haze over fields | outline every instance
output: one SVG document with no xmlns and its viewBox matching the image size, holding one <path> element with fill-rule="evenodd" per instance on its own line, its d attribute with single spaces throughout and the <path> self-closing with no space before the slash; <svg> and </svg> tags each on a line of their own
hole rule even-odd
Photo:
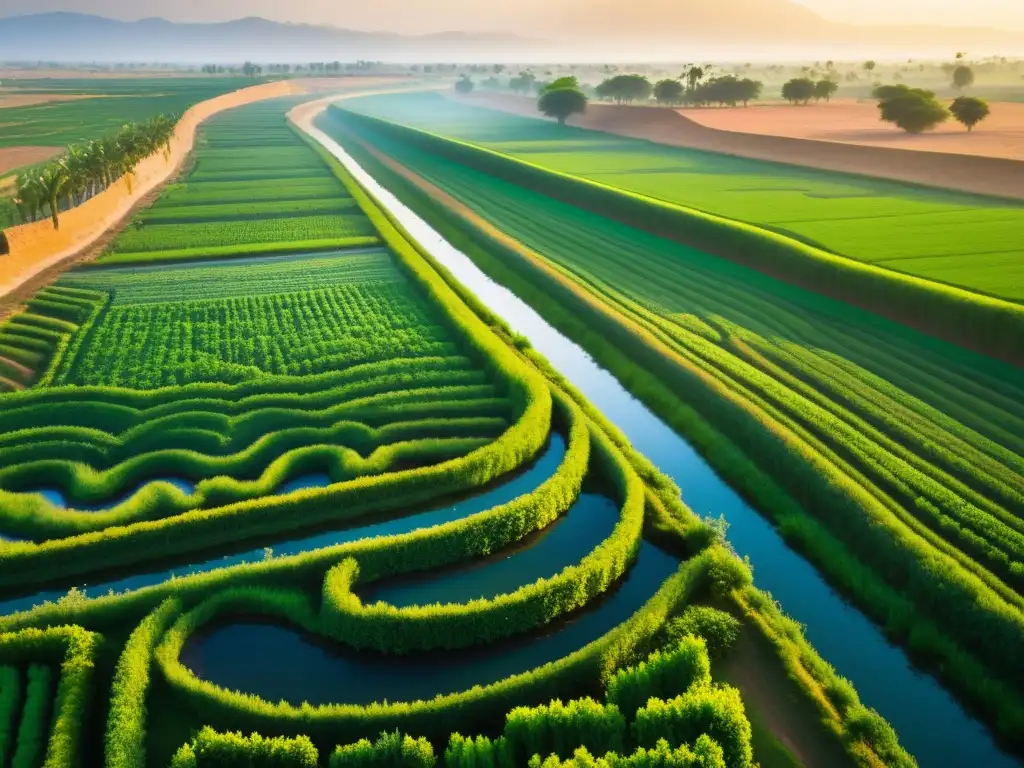
<svg viewBox="0 0 1024 768">
<path fill-rule="evenodd" d="M 738 57 L 748 60 L 852 55 L 903 56 L 949 55 L 949 50 L 1007 54 L 1024 53 L 1024 5 L 1000 0 L 976 0 L 968 5 L 947 0 L 866 0 L 854 5 L 836 0 L 719 0 L 711 4 L 697 0 L 643 0 L 629 4 L 618 0 L 505 0 L 484 4 L 467 0 L 436 0 L 411 3 L 404 0 L 384 0 L 363 4 L 340 4 L 319 0 L 299 0 L 286 4 L 264 0 L 199 0 L 131 2 L 124 0 L 6 0 L 2 13 L 6 18 L 0 21 L 0 54 L 3 58 L 116 61 L 140 58 L 183 61 L 256 56 L 262 49 L 283 57 L 297 55 L 349 59 L 364 57 L 382 60 L 512 58 L 536 59 L 573 58 L 580 60 L 677 59 L 681 56 Z"/>
</svg>

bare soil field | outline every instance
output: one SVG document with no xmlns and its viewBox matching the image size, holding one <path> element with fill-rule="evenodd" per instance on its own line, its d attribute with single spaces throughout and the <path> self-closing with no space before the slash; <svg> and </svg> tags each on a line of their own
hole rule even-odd
<svg viewBox="0 0 1024 768">
<path fill-rule="evenodd" d="M 698 123 L 689 117 L 669 108 L 591 104 L 586 114 L 569 119 L 571 125 L 665 144 L 756 159 L 888 179 L 959 191 L 1024 200 L 1024 161 L 988 156 L 930 151 L 909 151 L 899 148 L 719 130 Z M 535 99 L 505 94 L 479 93 L 468 98 L 471 103 L 516 114 L 538 117 Z"/>
<path fill-rule="evenodd" d="M 16 147 L 0 148 L 0 177 L 17 168 L 42 162 L 62 152 L 64 148 L 58 147 L 36 146 L 20 146 Z M 0 178 L 0 190 L 2 190 L 4 180 Z"/>
<path fill-rule="evenodd" d="M 680 114 L 706 127 L 726 131 L 886 147 L 908 150 L 984 156 L 1020 160 L 1024 160 L 1024 103 L 991 103 L 992 114 L 971 133 L 952 119 L 930 132 L 917 135 L 908 134 L 894 126 L 880 121 L 876 103 L 847 100 L 807 106 L 776 105 L 754 106 L 749 108 L 693 109 L 679 110 Z"/>
</svg>

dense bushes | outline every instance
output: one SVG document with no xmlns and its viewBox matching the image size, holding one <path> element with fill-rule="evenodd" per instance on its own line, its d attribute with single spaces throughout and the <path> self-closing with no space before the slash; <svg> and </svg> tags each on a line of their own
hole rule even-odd
<svg viewBox="0 0 1024 768">
<path fill-rule="evenodd" d="M 529 768 L 732 768 L 726 764 L 721 748 L 708 735 L 702 735 L 692 747 L 683 745 L 673 748 L 663 739 L 652 749 L 639 748 L 632 755 L 618 755 L 611 753 L 601 757 L 594 757 L 586 750 L 581 748 L 575 752 L 572 758 L 564 761 L 554 754 L 543 760 L 539 755 L 530 759 Z"/>
<path fill-rule="evenodd" d="M 105 768 L 146 768 L 146 736 L 147 714 L 146 698 L 149 687 L 152 652 L 168 625 L 181 611 L 180 601 L 169 597 L 132 632 L 122 652 L 115 671 L 111 690 L 105 742 Z"/>
<path fill-rule="evenodd" d="M 396 732 L 382 734 L 374 744 L 365 739 L 351 745 L 337 747 L 330 759 L 330 768 L 432 768 L 437 762 L 432 746 L 425 738 L 416 739 Z"/>
<path fill-rule="evenodd" d="M 33 768 L 41 763 L 46 750 L 46 737 L 53 695 L 53 677 L 51 669 L 44 665 L 33 664 L 28 669 L 25 699 L 17 734 L 16 746 L 11 762 L 11 768 Z"/>
<path fill-rule="evenodd" d="M 729 650 L 739 637 L 740 623 L 728 613 L 706 606 L 689 606 L 681 616 L 669 622 L 666 628 L 666 634 L 669 642 L 685 642 L 688 635 L 703 638 L 711 658 L 720 658 Z"/>
<path fill-rule="evenodd" d="M 653 232 L 674 237 L 807 288 L 899 320 L 933 334 L 1007 360 L 1019 360 L 1024 346 L 1024 311 L 1017 305 L 838 257 L 768 230 L 648 198 L 543 168 L 492 151 L 378 119 L 333 108 L 332 117 L 347 124 L 369 125 L 375 130 L 414 142 L 431 152 L 604 215 Z"/>
<path fill-rule="evenodd" d="M 563 703 L 557 699 L 548 704 L 532 708 L 518 707 L 508 713 L 503 736 L 518 765 L 524 764 L 535 754 L 556 754 L 568 756 L 580 745 L 600 752 L 623 751 L 627 721 L 614 704 L 604 705 L 588 698 Z"/>
<path fill-rule="evenodd" d="M 662 698 L 671 698 L 693 686 L 706 686 L 711 684 L 710 662 L 705 641 L 699 637 L 687 636 L 681 638 L 675 645 L 667 650 L 657 650 L 644 661 L 615 673 L 607 682 L 607 696 L 609 703 L 614 704 L 627 718 L 632 719 L 651 697 Z"/>
<path fill-rule="evenodd" d="M 654 747 L 661 738 L 673 745 L 693 743 L 701 734 L 706 734 L 722 747 L 726 764 L 732 768 L 746 768 L 752 765 L 751 728 L 738 690 L 728 687 L 698 686 L 669 701 L 654 698 L 638 711 L 632 728 L 635 739 L 641 746 Z"/>
<path fill-rule="evenodd" d="M 277 738 L 265 738 L 255 733 L 248 737 L 238 733 L 218 733 L 208 727 L 204 727 L 191 744 L 182 745 L 171 762 L 171 768 L 318 768 L 318 751 L 307 737 L 298 737 L 293 739 Z"/>
</svg>

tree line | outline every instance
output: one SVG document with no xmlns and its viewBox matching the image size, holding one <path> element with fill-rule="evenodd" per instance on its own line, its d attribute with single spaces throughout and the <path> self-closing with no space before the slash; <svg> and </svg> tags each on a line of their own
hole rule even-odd
<svg viewBox="0 0 1024 768">
<path fill-rule="evenodd" d="M 178 118 L 160 115 L 145 122 L 127 124 L 115 133 L 83 145 L 71 145 L 63 156 L 39 166 L 35 166 L 19 174 L 16 182 L 17 194 L 14 202 L 24 223 L 30 223 L 49 215 L 55 229 L 59 229 L 59 211 L 82 204 L 107 188 L 122 176 L 127 176 L 130 190 L 131 176 L 139 162 L 161 149 L 168 153 Z"/>
</svg>

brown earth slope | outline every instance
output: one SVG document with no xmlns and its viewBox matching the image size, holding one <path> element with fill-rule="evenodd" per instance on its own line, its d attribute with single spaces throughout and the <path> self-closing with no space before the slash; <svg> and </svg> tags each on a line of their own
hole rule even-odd
<svg viewBox="0 0 1024 768">
<path fill-rule="evenodd" d="M 691 109 L 679 110 L 684 116 L 703 126 L 725 131 L 887 147 L 899 149 L 985 156 L 1024 161 L 1024 103 L 991 103 L 991 116 L 969 133 L 962 125 L 951 119 L 934 130 L 921 134 L 908 134 L 897 127 L 880 121 L 877 105 L 872 101 L 845 100 L 807 106 L 773 105 L 718 109 Z"/>
<path fill-rule="evenodd" d="M 666 144 L 751 158 L 870 176 L 987 195 L 1024 199 L 1024 161 L 999 158 L 902 149 L 719 130 L 707 127 L 669 108 L 591 104 L 586 114 L 569 120 L 572 125 Z M 534 99 L 503 94 L 482 93 L 469 97 L 472 103 L 530 117 L 538 117 Z"/>
</svg>

